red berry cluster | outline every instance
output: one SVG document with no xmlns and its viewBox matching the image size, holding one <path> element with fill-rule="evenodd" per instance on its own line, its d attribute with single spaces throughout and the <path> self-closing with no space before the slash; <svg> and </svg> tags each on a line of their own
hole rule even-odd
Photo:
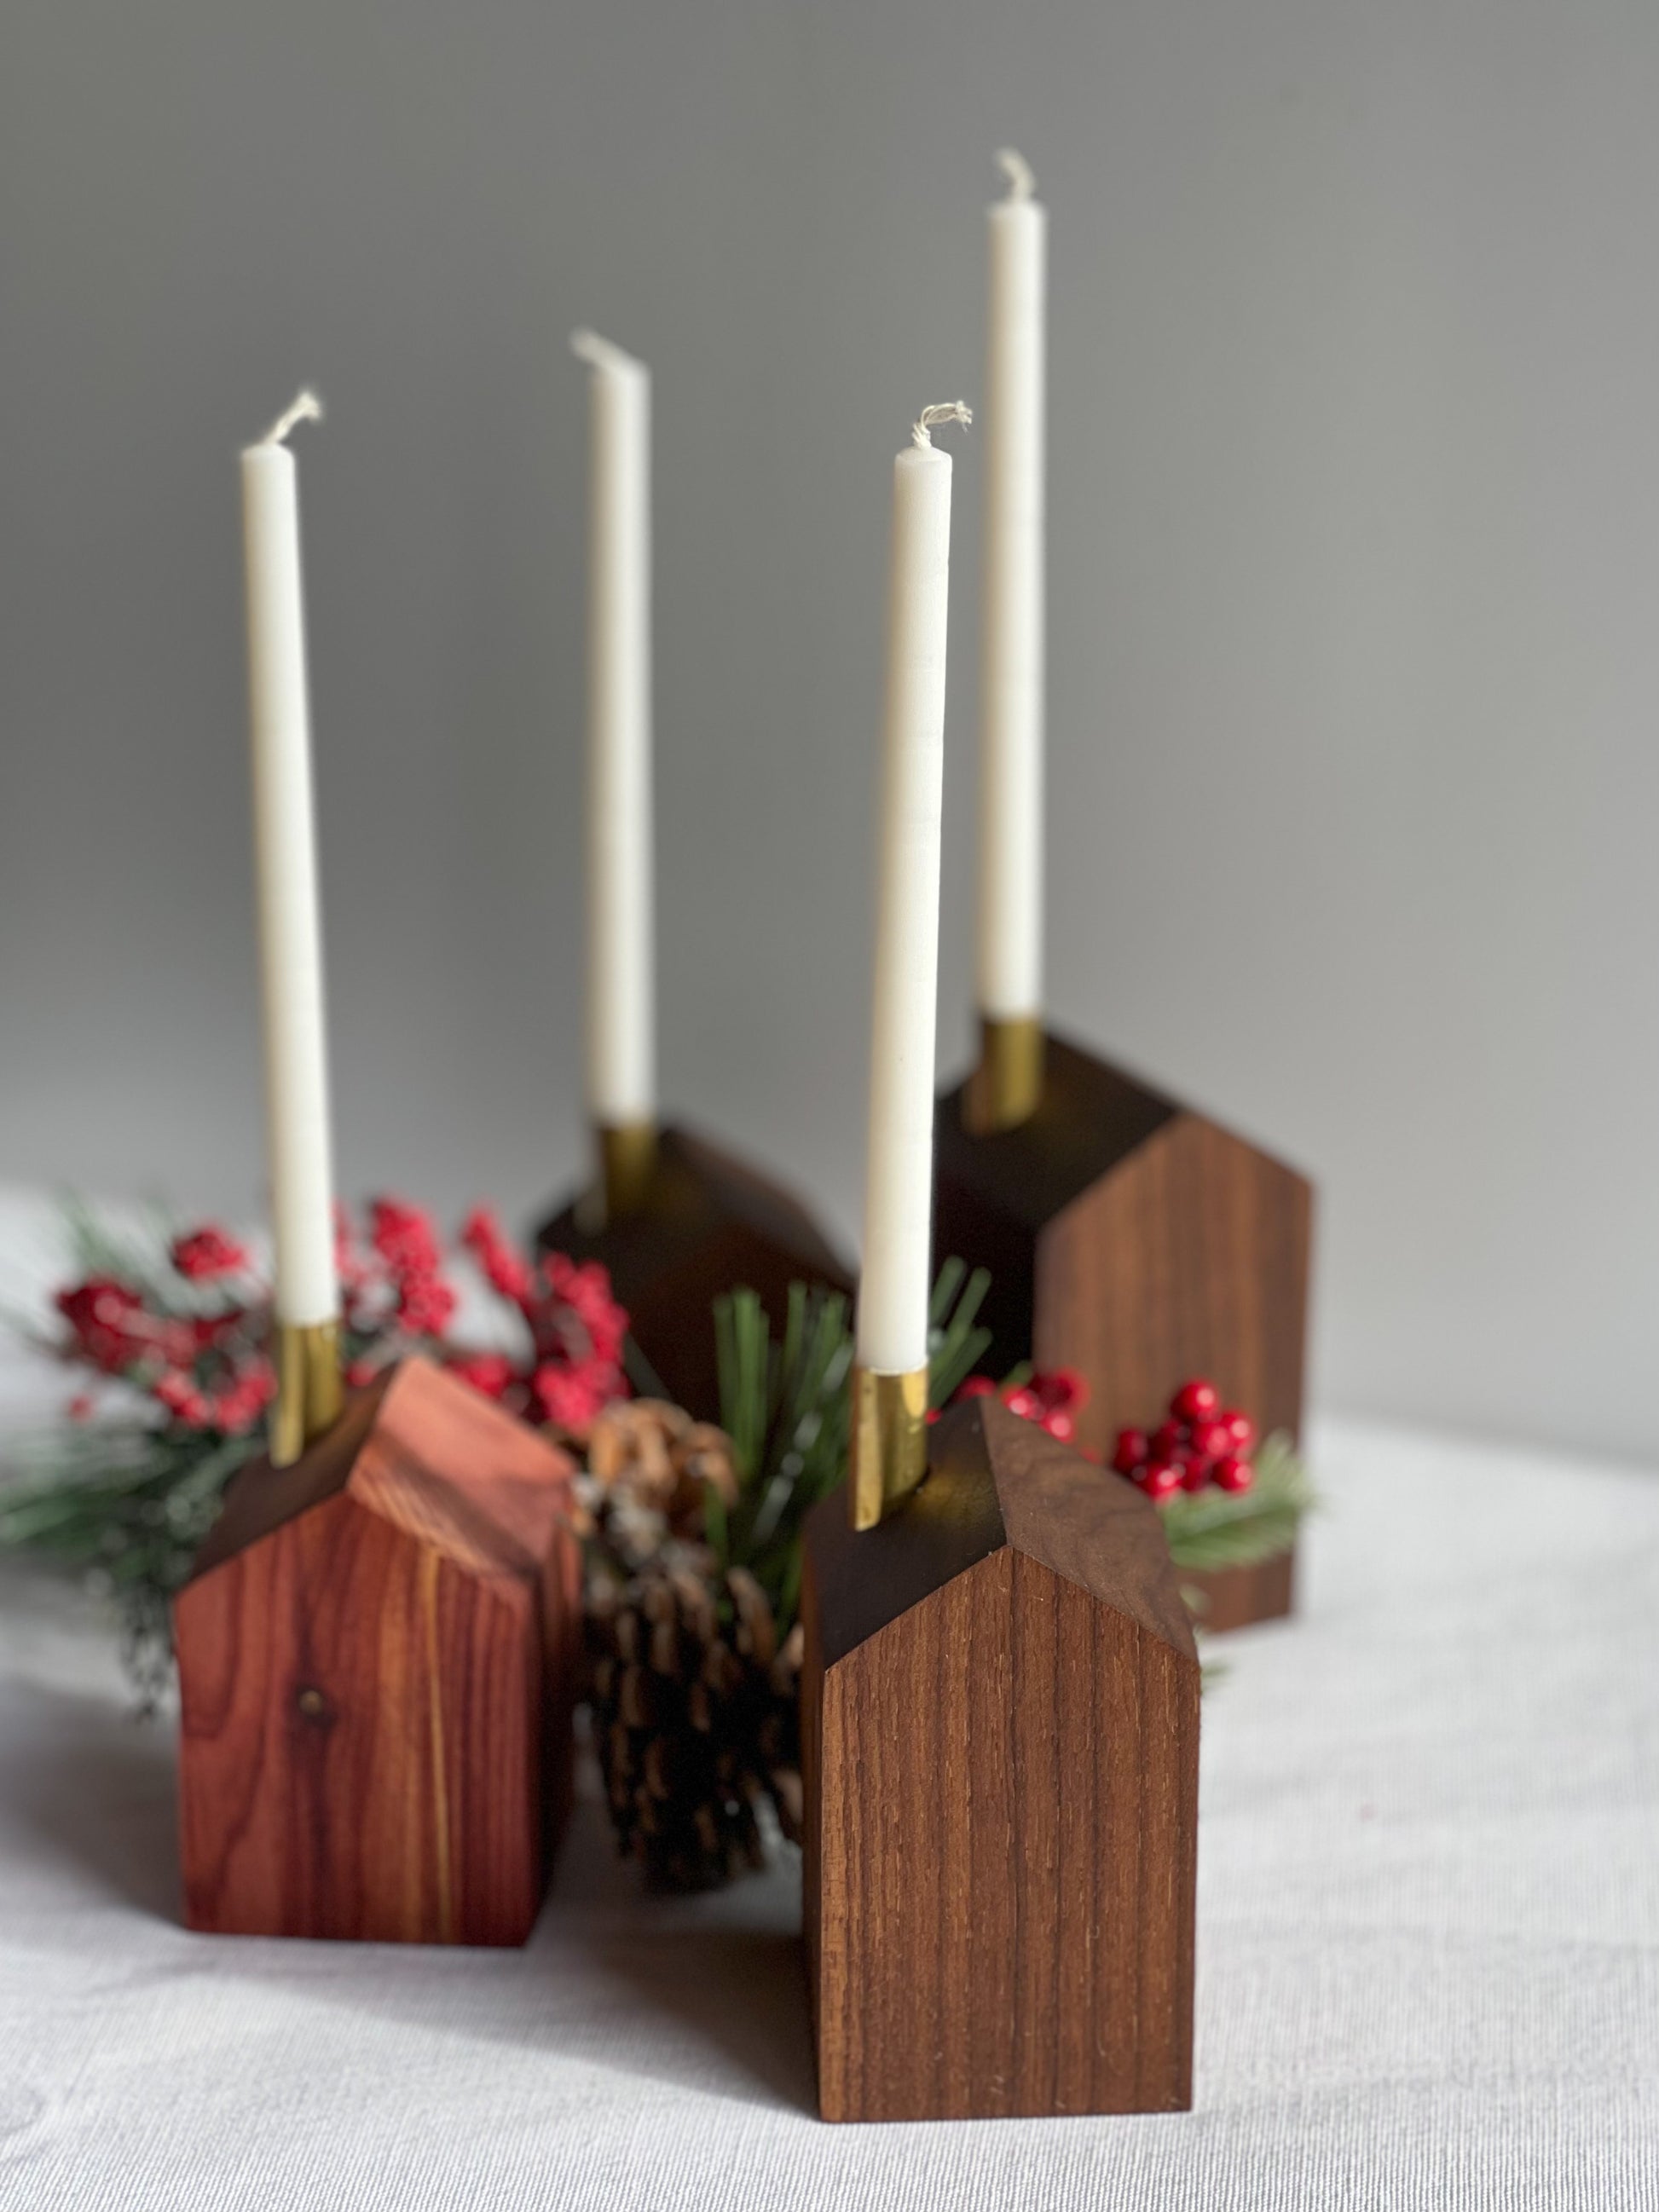
<svg viewBox="0 0 1659 2212">
<path fill-rule="evenodd" d="M 244 1246 L 216 1224 L 206 1224 L 175 1238 L 169 1248 L 169 1256 L 175 1270 L 191 1282 L 210 1282 L 246 1273 L 249 1264 L 248 1255 Z"/>
<path fill-rule="evenodd" d="M 605 1405 L 629 1395 L 621 1363 L 629 1317 L 612 1295 L 607 1270 L 599 1262 L 578 1263 L 562 1253 L 548 1253 L 535 1266 L 508 1241 L 494 1211 L 480 1206 L 467 1219 L 460 1238 L 493 1291 L 518 1309 L 530 1333 L 532 1355 L 523 1370 L 501 1353 L 481 1353 L 452 1362 L 452 1366 L 476 1388 L 534 1421 L 547 1423 L 582 1438 Z"/>
<path fill-rule="evenodd" d="M 1227 1493 L 1243 1492 L 1250 1487 L 1255 1474 L 1248 1455 L 1256 1437 L 1254 1424 L 1243 1412 L 1221 1407 L 1218 1391 L 1209 1381 L 1196 1379 L 1183 1383 L 1170 1401 L 1168 1419 L 1152 1432 L 1129 1427 L 1119 1431 L 1111 1462 L 1115 1470 L 1135 1482 L 1154 1502 L 1164 1503 L 1181 1492 L 1195 1492 L 1212 1484 Z"/>
<path fill-rule="evenodd" d="M 441 1344 L 458 1305 L 457 1293 L 447 1278 L 441 1242 L 428 1213 L 397 1198 L 381 1197 L 369 1205 L 367 1239 L 362 1238 L 347 1208 L 337 1206 L 335 1247 L 344 1336 L 357 1352 L 347 1363 L 346 1379 L 355 1388 L 367 1383 L 410 1342 Z"/>
<path fill-rule="evenodd" d="M 494 1212 L 481 1207 L 468 1219 L 461 1238 L 493 1291 L 515 1308 L 529 1335 L 527 1352 L 476 1352 L 452 1343 L 447 1334 L 459 1304 L 441 1241 L 428 1213 L 395 1198 L 376 1199 L 361 1226 L 343 1207 L 336 1212 L 336 1248 L 345 1381 L 361 1389 L 406 1352 L 419 1348 L 511 1411 L 581 1438 L 603 1406 L 629 1393 L 621 1363 L 629 1317 L 612 1296 L 606 1270 L 554 1254 L 534 1264 L 508 1242 Z M 211 1223 L 173 1240 L 165 1267 L 97 1273 L 59 1292 L 53 1303 L 69 1333 L 56 1347 L 66 1364 L 139 1389 L 161 1410 L 165 1426 L 234 1437 L 254 1432 L 276 1393 L 268 1348 L 272 1322 L 270 1290 L 244 1246 Z M 96 1411 L 96 1398 L 84 1387 L 70 1402 L 71 1417 L 87 1419 Z"/>
<path fill-rule="evenodd" d="M 1010 1410 L 1042 1427 L 1050 1436 L 1069 1443 L 1075 1436 L 1076 1415 L 1087 1401 L 1088 1387 L 1082 1376 L 1071 1369 L 1059 1369 L 1048 1373 L 1032 1373 L 1022 1380 L 1000 1387 L 989 1377 L 980 1374 L 969 1376 L 956 1391 L 952 1403 L 979 1396 L 999 1395 Z"/>
<path fill-rule="evenodd" d="M 275 1393 L 274 1376 L 263 1347 L 263 1332 L 249 1328 L 246 1300 L 217 1286 L 246 1274 L 250 1260 L 242 1245 L 210 1225 L 173 1240 L 167 1256 L 181 1288 L 176 1301 L 147 1284 L 141 1288 L 112 1273 L 96 1273 L 58 1293 L 53 1303 L 70 1334 L 58 1348 L 66 1360 L 92 1370 L 94 1377 L 121 1377 L 150 1395 L 174 1424 L 236 1436 L 255 1427 Z M 94 1408 L 91 1394 L 84 1389 L 71 1401 L 71 1416 L 87 1419 Z"/>
</svg>

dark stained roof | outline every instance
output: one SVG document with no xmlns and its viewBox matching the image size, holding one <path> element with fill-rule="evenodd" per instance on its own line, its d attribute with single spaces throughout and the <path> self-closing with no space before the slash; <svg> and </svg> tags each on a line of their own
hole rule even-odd
<svg viewBox="0 0 1659 2212">
<path fill-rule="evenodd" d="M 1126 1480 L 1094 1465 L 992 1398 L 980 1398 L 947 1412 L 931 1432 L 929 1475 L 910 1498 L 874 1529 L 854 1533 L 848 1524 L 845 1495 L 838 1492 L 815 1508 L 811 1522 L 812 1556 L 825 1620 L 833 1624 L 833 1646 L 826 1640 L 823 1663 L 830 1665 L 936 1590 L 1007 1544 L 1078 1585 L 1195 1662 L 1194 1636 L 1155 1508 Z"/>
</svg>

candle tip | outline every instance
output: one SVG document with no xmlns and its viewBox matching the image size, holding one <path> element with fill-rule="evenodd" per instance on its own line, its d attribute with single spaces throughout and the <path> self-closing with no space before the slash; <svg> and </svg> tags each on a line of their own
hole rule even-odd
<svg viewBox="0 0 1659 2212">
<path fill-rule="evenodd" d="M 623 349 L 584 325 L 574 331 L 569 341 L 572 353 L 592 368 L 636 372 L 643 370 L 643 365 Z"/>
<path fill-rule="evenodd" d="M 1007 198 L 1013 202 L 1027 201 L 1033 197 L 1036 188 L 1035 174 L 1026 159 L 1014 149 L 1006 148 L 998 150 L 995 159 L 1006 178 L 1008 185 Z"/>
<path fill-rule="evenodd" d="M 961 399 L 951 402 L 925 406 L 912 429 L 913 442 L 919 447 L 927 448 L 932 447 L 931 428 L 951 421 L 969 426 L 973 419 L 971 408 Z"/>
<path fill-rule="evenodd" d="M 322 404 L 317 394 L 308 387 L 301 391 L 287 410 L 280 416 L 259 442 L 264 444 L 282 444 L 290 432 L 301 421 L 321 421 L 324 411 Z"/>
</svg>

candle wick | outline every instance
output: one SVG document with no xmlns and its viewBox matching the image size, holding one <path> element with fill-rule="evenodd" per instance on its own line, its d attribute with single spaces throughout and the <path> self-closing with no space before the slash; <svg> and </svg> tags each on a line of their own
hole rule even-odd
<svg viewBox="0 0 1659 2212">
<path fill-rule="evenodd" d="M 643 365 L 620 347 L 586 326 L 573 331 L 569 341 L 572 353 L 592 368 L 621 371 L 637 371 Z"/>
<path fill-rule="evenodd" d="M 951 422 L 969 425 L 973 420 L 971 409 L 964 401 L 957 401 L 925 406 L 912 429 L 913 442 L 920 448 L 931 448 L 933 442 L 930 433 L 932 427 Z"/>
<path fill-rule="evenodd" d="M 1024 156 L 1014 149 L 1001 149 L 994 158 L 1008 180 L 1007 199 L 1015 202 L 1027 201 L 1033 197 L 1036 187 L 1035 173 Z"/>
<path fill-rule="evenodd" d="M 324 412 L 321 401 L 311 389 L 301 390 L 287 410 L 281 415 L 259 442 L 272 445 L 283 443 L 291 430 L 301 421 L 320 421 Z"/>
</svg>

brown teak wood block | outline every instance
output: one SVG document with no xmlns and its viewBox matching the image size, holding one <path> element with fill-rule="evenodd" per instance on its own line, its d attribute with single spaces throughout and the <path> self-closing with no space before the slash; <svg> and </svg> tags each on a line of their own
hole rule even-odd
<svg viewBox="0 0 1659 2212">
<path fill-rule="evenodd" d="M 181 1846 L 187 1923 L 212 1932 L 463 1944 L 520 1944 L 531 1932 L 569 1796 L 572 1717 L 580 1650 L 580 1554 L 570 1514 L 570 1460 L 527 1428 L 427 1361 L 411 1358 L 350 1402 L 337 1425 L 294 1465 L 276 1471 L 263 1458 L 239 1475 L 173 1607 L 181 1699 Z"/>
<path fill-rule="evenodd" d="M 1268 1432 L 1301 1430 L 1312 1205 L 1312 1187 L 1295 1171 L 1216 1124 L 1050 1033 L 1042 1099 L 1030 1120 L 1011 1130 L 975 1137 L 963 1126 L 961 1087 L 941 1099 L 936 1122 L 935 1252 L 988 1267 L 993 1277 L 982 1317 L 994 1334 L 987 1367 L 1000 1373 L 1028 1358 L 1042 1370 L 1073 1366 L 1091 1386 L 1076 1438 L 1081 1446 L 1106 1451 L 1120 1426 L 1154 1426 L 1182 1381 L 1205 1376 Z"/>
<path fill-rule="evenodd" d="M 757 1291 L 776 1328 L 781 1328 L 791 1283 L 799 1280 L 850 1293 L 852 1274 L 804 1208 L 791 1194 L 704 1139 L 672 1126 L 660 1131 L 655 1173 L 645 1206 L 593 1232 L 582 1229 L 574 1200 L 539 1227 L 537 1243 L 582 1261 L 599 1260 L 608 1268 L 616 1296 L 629 1314 L 631 1335 L 670 1397 L 702 1419 L 719 1419 L 719 1390 L 712 1308 L 716 1297 L 741 1286 Z"/>
<path fill-rule="evenodd" d="M 929 1476 L 877 1529 L 854 1534 L 839 1494 L 815 1509 L 806 1532 L 802 1719 L 805 1794 L 804 1899 L 821 2111 L 827 2120 L 884 2120 L 1172 2111 L 1190 2106 L 1200 1676 L 1191 1630 L 1153 1508 L 1133 1489 L 990 1400 L 954 1408 L 932 1431 Z"/>
</svg>

